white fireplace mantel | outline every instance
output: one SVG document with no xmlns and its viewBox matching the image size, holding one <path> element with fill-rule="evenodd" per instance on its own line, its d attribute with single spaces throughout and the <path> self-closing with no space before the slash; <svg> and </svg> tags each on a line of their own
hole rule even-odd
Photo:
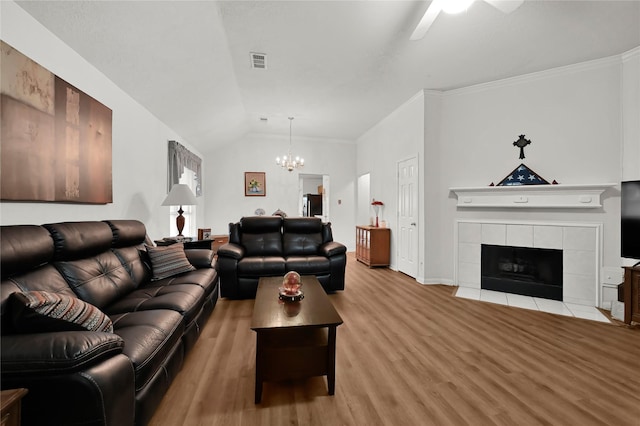
<svg viewBox="0 0 640 426">
<path fill-rule="evenodd" d="M 613 182 L 603 184 L 559 184 L 537 185 L 505 186 L 473 187 L 465 187 L 449 188 L 457 197 L 457 206 L 467 208 L 597 208 L 602 207 L 601 200 L 601 194 L 608 188 L 616 186 Z"/>
</svg>

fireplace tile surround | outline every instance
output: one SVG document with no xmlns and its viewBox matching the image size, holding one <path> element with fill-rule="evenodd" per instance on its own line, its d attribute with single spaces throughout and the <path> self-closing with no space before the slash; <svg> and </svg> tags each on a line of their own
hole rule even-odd
<svg viewBox="0 0 640 426">
<path fill-rule="evenodd" d="M 585 319 L 611 324 L 611 321 L 595 307 L 568 303 L 558 301 L 508 293 L 496 292 L 489 290 L 480 290 L 467 287 L 459 287 L 456 292 L 455 296 L 461 298 L 525 309 L 540 311 L 559 315 Z"/>
<path fill-rule="evenodd" d="M 521 222 L 458 219 L 455 228 L 455 282 L 461 287 L 481 289 L 481 244 L 509 246 L 558 249 L 563 251 L 563 302 L 589 306 L 599 306 L 599 282 L 601 258 L 601 238 L 602 224 L 598 223 Z"/>
</svg>

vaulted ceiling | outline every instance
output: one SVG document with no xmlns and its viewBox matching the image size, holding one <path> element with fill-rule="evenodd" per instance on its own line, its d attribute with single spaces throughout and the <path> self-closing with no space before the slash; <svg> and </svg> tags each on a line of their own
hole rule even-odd
<svg viewBox="0 0 640 426">
<path fill-rule="evenodd" d="M 465 12 L 458 15 L 440 14 L 422 41 L 408 40 L 430 1 L 296 1 L 18 1 L 19 5 L 146 108 L 203 152 L 236 140 L 248 132 L 288 134 L 288 116 L 295 116 L 294 133 L 300 136 L 354 140 L 420 89 L 447 90 L 618 54 L 640 46 L 640 0 L 622 1 L 526 0 L 522 6 L 508 15 L 478 0 Z M 251 69 L 250 51 L 267 54 L 267 69 Z"/>
</svg>

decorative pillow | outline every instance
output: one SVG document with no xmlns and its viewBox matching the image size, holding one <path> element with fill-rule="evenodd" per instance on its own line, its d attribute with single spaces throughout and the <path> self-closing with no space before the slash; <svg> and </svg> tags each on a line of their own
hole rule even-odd
<svg viewBox="0 0 640 426">
<path fill-rule="evenodd" d="M 39 291 L 13 292 L 9 298 L 9 307 L 16 331 L 24 333 L 63 331 L 94 331 L 113 332 L 113 327 L 111 319 L 95 306 L 74 297 L 62 294 Z"/>
<path fill-rule="evenodd" d="M 147 251 L 151 264 L 153 277 L 152 280 L 158 280 L 170 277 L 182 273 L 197 269 L 190 263 L 185 254 L 183 242 L 168 246 L 158 247 L 147 246 Z"/>
</svg>

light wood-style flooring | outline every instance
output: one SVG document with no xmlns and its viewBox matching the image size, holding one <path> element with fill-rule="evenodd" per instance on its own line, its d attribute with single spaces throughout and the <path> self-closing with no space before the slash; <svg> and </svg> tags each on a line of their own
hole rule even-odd
<svg viewBox="0 0 640 426">
<path fill-rule="evenodd" d="M 279 383 L 265 383 L 261 405 L 254 404 L 255 333 L 250 329 L 253 300 L 235 301 L 221 299 L 193 349 L 187 355 L 184 366 L 163 400 L 152 421 L 152 425 L 432 425 L 640 425 L 640 328 L 603 323 L 453 297 L 457 287 L 420 285 L 414 279 L 388 269 L 368 269 L 349 254 L 345 291 L 329 296 L 344 321 L 337 331 L 336 396 L 328 396 L 325 377 Z"/>
</svg>

